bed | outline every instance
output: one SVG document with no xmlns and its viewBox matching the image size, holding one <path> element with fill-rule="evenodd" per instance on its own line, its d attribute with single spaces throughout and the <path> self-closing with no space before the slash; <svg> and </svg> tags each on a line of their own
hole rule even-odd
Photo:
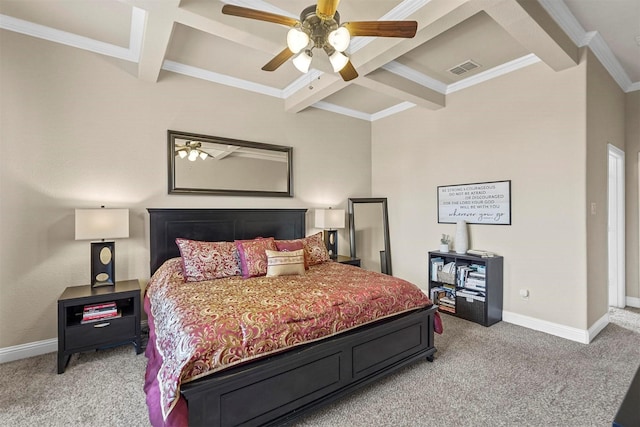
<svg viewBox="0 0 640 427">
<path fill-rule="evenodd" d="M 377 319 L 370 319 L 361 325 L 346 325 L 343 330 L 305 342 L 289 337 L 294 344 L 287 348 L 273 348 L 239 361 L 226 354 L 223 358 L 237 361 L 224 366 L 214 366 L 213 362 L 187 381 L 178 384 L 178 388 L 165 384 L 161 368 L 168 352 L 167 340 L 163 341 L 163 331 L 170 327 L 165 323 L 176 321 L 169 315 L 161 316 L 160 290 L 150 296 L 145 294 L 145 306 L 149 319 L 150 336 L 146 351 L 149 360 L 145 384 L 152 425 L 226 426 L 241 425 L 278 425 L 292 420 L 420 359 L 432 361 L 436 350 L 434 346 L 434 322 L 438 323 L 436 307 L 428 301 L 416 307 Z M 148 209 L 150 216 L 150 263 L 153 286 L 160 288 L 158 276 L 164 275 L 181 278 L 180 250 L 175 239 L 210 242 L 231 242 L 269 236 L 282 242 L 305 238 L 305 209 Z M 354 277 L 372 274 L 394 286 L 401 280 L 330 261 L 325 264 L 311 266 L 304 275 L 289 282 L 307 287 L 299 281 L 344 274 L 344 269 Z M 243 282 L 241 277 L 231 277 L 232 286 L 264 282 L 268 280 L 254 277 Z M 180 396 L 175 396 L 171 406 L 161 406 L 167 402 L 166 389 L 174 390 Z M 190 283 L 195 289 L 203 286 L 202 282 Z M 212 286 L 223 286 L 221 282 L 214 282 Z M 318 299 L 319 303 L 325 301 L 324 296 Z"/>
</svg>

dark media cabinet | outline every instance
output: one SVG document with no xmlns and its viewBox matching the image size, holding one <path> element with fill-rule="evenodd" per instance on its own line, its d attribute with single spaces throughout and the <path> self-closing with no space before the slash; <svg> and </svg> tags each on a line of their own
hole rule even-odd
<svg viewBox="0 0 640 427">
<path fill-rule="evenodd" d="M 439 305 L 439 311 L 486 326 L 490 326 L 502 320 L 503 298 L 503 256 L 484 257 L 448 252 L 433 251 L 428 253 L 429 291 L 429 295 L 435 304 Z M 484 291 L 474 286 L 470 289 L 466 287 L 466 275 L 471 275 L 477 282 L 484 282 Z M 437 271 L 438 266 L 454 263 L 454 274 L 445 274 Z"/>
</svg>

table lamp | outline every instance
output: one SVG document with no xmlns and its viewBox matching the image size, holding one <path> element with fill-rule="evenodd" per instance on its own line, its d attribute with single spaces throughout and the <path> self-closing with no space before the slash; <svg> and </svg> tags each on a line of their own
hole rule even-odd
<svg viewBox="0 0 640 427">
<path fill-rule="evenodd" d="M 115 285 L 115 241 L 105 241 L 105 239 L 129 238 L 129 209 L 107 209 L 103 207 L 99 209 L 75 209 L 75 240 L 86 240 L 101 239 L 91 243 L 91 287 Z"/>
<path fill-rule="evenodd" d="M 330 209 L 315 209 L 315 227 L 318 228 L 324 229 L 324 240 L 331 258 L 335 259 L 338 254 L 338 247 L 337 230 L 345 227 L 345 211 L 342 209 Z"/>
</svg>

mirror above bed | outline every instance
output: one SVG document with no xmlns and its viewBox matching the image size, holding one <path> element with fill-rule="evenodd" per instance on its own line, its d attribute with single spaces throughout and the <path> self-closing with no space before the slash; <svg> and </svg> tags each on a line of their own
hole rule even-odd
<svg viewBox="0 0 640 427">
<path fill-rule="evenodd" d="M 292 178 L 292 147 L 247 141 L 168 130 L 168 140 L 169 194 L 196 194 L 289 197 L 293 197 Z"/>
</svg>

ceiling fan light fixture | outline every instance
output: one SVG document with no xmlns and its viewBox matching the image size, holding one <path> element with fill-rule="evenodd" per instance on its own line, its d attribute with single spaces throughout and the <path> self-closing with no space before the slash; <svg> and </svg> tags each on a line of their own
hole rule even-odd
<svg viewBox="0 0 640 427">
<path fill-rule="evenodd" d="M 335 30 L 330 32 L 327 39 L 329 43 L 336 51 L 340 52 L 344 52 L 348 48 L 350 41 L 350 34 L 346 27 L 340 27 Z"/>
<path fill-rule="evenodd" d="M 288 31 L 287 36 L 287 45 L 290 50 L 295 54 L 299 52 L 307 46 L 310 40 L 308 34 L 297 27 L 293 27 Z"/>
<path fill-rule="evenodd" d="M 294 65 L 299 71 L 303 73 L 308 73 L 312 59 L 310 49 L 305 51 L 301 52 L 295 57 L 294 57 L 292 61 Z"/>
<path fill-rule="evenodd" d="M 194 149 L 193 149 L 189 152 L 188 156 L 188 160 L 191 161 L 196 161 L 198 157 L 198 152 Z"/>
<path fill-rule="evenodd" d="M 180 149 L 178 152 L 179 157 L 182 159 L 184 159 L 187 155 L 187 153 L 185 149 Z"/>
<path fill-rule="evenodd" d="M 338 72 L 343 69 L 346 65 L 348 63 L 349 59 L 347 56 L 336 50 L 334 53 L 329 56 L 329 59 L 334 71 L 334 72 Z"/>
<path fill-rule="evenodd" d="M 205 160 L 208 156 L 208 154 L 206 152 L 202 151 L 199 152 L 199 157 L 203 160 Z"/>
</svg>

